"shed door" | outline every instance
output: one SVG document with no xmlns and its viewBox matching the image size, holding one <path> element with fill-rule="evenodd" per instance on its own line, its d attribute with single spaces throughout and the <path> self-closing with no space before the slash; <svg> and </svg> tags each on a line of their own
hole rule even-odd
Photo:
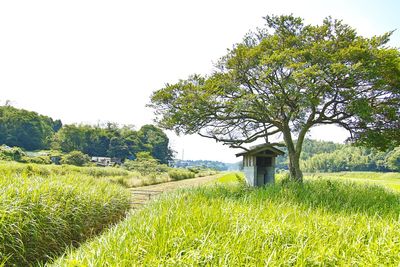
<svg viewBox="0 0 400 267">
<path fill-rule="evenodd" d="M 257 157 L 256 163 L 257 167 L 272 167 L 272 158 L 270 157 Z"/>
</svg>

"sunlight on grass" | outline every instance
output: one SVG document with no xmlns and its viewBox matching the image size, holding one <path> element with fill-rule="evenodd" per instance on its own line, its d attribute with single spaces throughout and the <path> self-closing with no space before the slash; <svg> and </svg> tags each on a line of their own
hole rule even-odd
<svg viewBox="0 0 400 267">
<path fill-rule="evenodd" d="M 75 250 L 70 252 L 55 262 L 53 266 L 124 266 L 240 266 L 291 265 L 306 266 L 321 265 L 325 266 L 346 265 L 364 266 L 395 265 L 400 261 L 400 195 L 372 185 L 323 179 L 319 181 L 307 181 L 304 185 L 288 183 L 272 185 L 255 189 L 232 183 L 181 191 L 168 195 L 138 211 L 131 214 L 129 218 L 103 235 Z"/>
<path fill-rule="evenodd" d="M 9 173 L 3 164 L 0 168 L 0 266 L 5 263 L 5 266 L 29 266 L 42 263 L 58 255 L 62 254 L 67 246 L 76 245 L 97 234 L 112 224 L 122 219 L 130 208 L 131 193 L 121 186 L 84 174 L 93 170 L 88 169 L 80 174 L 74 171 L 64 175 L 56 175 L 52 173 L 51 168 L 40 166 L 28 165 L 24 166 L 16 165 L 22 171 Z M 103 174 L 111 170 L 104 169 Z"/>
<path fill-rule="evenodd" d="M 240 182 L 244 180 L 244 178 L 243 173 L 237 172 L 231 172 L 226 174 L 225 174 L 217 179 L 215 182 L 220 183 L 225 183 Z"/>
<path fill-rule="evenodd" d="M 321 173 L 309 174 L 305 175 L 305 179 L 313 180 L 324 179 L 333 179 L 346 180 L 350 181 L 367 183 L 379 185 L 398 191 L 400 191 L 400 172 L 389 172 L 385 173 L 379 172 L 339 172 L 337 173 Z"/>
</svg>

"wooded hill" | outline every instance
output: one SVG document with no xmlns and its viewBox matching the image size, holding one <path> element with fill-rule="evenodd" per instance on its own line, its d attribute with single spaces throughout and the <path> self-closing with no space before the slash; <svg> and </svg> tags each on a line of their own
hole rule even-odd
<svg viewBox="0 0 400 267">
<path fill-rule="evenodd" d="M 153 157 L 157 159 L 162 163 L 167 163 L 172 157 L 172 152 L 169 146 L 169 140 L 165 133 L 160 129 L 152 125 L 144 125 L 138 131 L 134 130 L 132 126 L 124 126 L 120 127 L 115 123 L 108 123 L 104 125 L 89 125 L 79 124 L 63 125 L 61 121 L 30 111 L 9 106 L 0 106 L 0 144 L 19 147 L 25 150 L 46 150 L 50 149 L 65 152 L 70 152 L 76 150 L 80 151 L 91 156 L 102 156 L 117 157 L 123 159 L 129 158 L 134 159 L 137 152 L 150 152 Z"/>
<path fill-rule="evenodd" d="M 354 146 L 349 144 L 340 144 L 332 142 L 320 141 L 305 139 L 301 156 L 301 161 L 302 169 L 307 172 L 327 172 L 350 171 L 400 171 L 400 147 L 391 148 L 385 151 L 380 151 L 376 149 L 367 148 Z M 277 169 L 287 169 L 287 153 L 286 155 L 277 158 Z"/>
</svg>

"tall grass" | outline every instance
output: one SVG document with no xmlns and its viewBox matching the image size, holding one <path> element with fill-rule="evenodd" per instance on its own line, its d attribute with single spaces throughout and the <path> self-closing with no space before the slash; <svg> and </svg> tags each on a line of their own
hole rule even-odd
<svg viewBox="0 0 400 267">
<path fill-rule="evenodd" d="M 103 235 L 75 250 L 70 252 L 55 262 L 53 266 L 226 266 L 292 266 L 363 266 L 396 265 L 400 262 L 400 195 L 380 187 L 363 184 L 326 180 L 321 181 L 308 181 L 303 185 L 287 183 L 267 186 L 263 188 L 252 189 L 239 185 L 212 186 L 182 191 L 166 196 L 142 209 L 131 214 L 129 218 Z"/>
<path fill-rule="evenodd" d="M 117 185 L 87 176 L 75 174 L 63 176 L 58 176 L 51 173 L 41 176 L 36 171 L 34 175 L 28 176 L 24 173 L 30 170 L 29 166 L 16 165 L 19 171 L 12 175 L 2 166 L 0 174 L 0 265 L 13 266 L 26 266 L 44 262 L 63 252 L 67 246 L 78 244 L 102 230 L 109 225 L 118 221 L 124 217 L 129 208 L 130 194 L 127 190 Z"/>
<path fill-rule="evenodd" d="M 195 178 L 196 174 L 193 172 L 189 170 L 185 169 L 171 169 L 168 171 L 168 175 L 171 179 L 172 180 L 179 180 L 186 179 Z"/>
<path fill-rule="evenodd" d="M 360 182 L 372 184 L 378 184 L 395 190 L 400 191 L 400 172 L 339 172 L 337 173 L 315 173 L 306 175 L 306 179 L 312 179 L 310 180 L 319 179 L 331 179 L 348 180 L 356 182 Z"/>
<path fill-rule="evenodd" d="M 7 175 L 13 175 L 32 176 L 37 175 L 46 177 L 52 175 L 58 175 L 81 174 L 96 177 L 124 176 L 128 176 L 132 173 L 123 169 L 111 167 L 80 167 L 69 165 L 48 165 L 36 164 L 32 163 L 28 164 L 13 162 L 0 162 L 0 174 Z"/>
</svg>

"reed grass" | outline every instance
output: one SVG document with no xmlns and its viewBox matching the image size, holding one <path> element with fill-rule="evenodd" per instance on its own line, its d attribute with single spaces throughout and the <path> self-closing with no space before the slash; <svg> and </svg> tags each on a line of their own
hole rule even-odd
<svg viewBox="0 0 400 267">
<path fill-rule="evenodd" d="M 75 246 L 98 233 L 108 226 L 121 220 L 125 215 L 130 206 L 130 193 L 123 187 L 85 175 L 71 174 L 64 176 L 60 176 L 52 174 L 27 176 L 24 168 L 15 174 L 4 173 L 4 167 L 0 173 L 0 265 L 11 266 L 28 266 L 42 263 L 62 253 L 69 246 Z"/>
<path fill-rule="evenodd" d="M 130 215 L 125 221 L 76 250 L 72 250 L 54 262 L 52 266 L 394 266 L 400 262 L 400 195 L 394 192 L 379 186 L 350 182 L 324 179 L 307 181 L 302 185 L 285 182 L 254 189 L 231 183 L 181 191 L 167 195 Z"/>
</svg>

